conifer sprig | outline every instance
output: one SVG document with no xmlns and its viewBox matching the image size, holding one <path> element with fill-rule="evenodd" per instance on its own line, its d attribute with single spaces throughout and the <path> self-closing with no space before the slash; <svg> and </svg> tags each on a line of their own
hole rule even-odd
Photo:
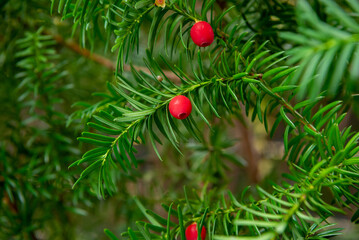
<svg viewBox="0 0 359 240">
<path fill-rule="evenodd" d="M 359 23 L 357 18 L 352 17 L 359 14 L 359 5 L 357 1 L 349 0 L 343 1 L 345 8 L 340 6 L 334 1 L 319 0 L 328 16 L 325 22 L 316 14 L 308 2 L 304 0 L 299 0 L 297 6 L 298 33 L 287 32 L 281 34 L 282 37 L 296 44 L 296 47 L 288 51 L 291 56 L 289 63 L 294 64 L 300 63 L 300 67 L 292 80 L 292 83 L 300 83 L 300 88 L 298 97 L 302 98 L 307 95 L 314 99 L 322 91 L 327 90 L 329 95 L 334 95 L 338 93 L 341 86 L 345 86 L 341 94 L 348 95 L 358 92 L 357 84 L 353 83 L 359 78 L 359 71 L 356 67 L 359 63 L 358 47 L 359 37 Z"/>
<path fill-rule="evenodd" d="M 358 174 L 358 134 L 352 133 L 350 128 L 339 129 L 339 125 L 345 117 L 343 105 L 340 100 L 323 104 L 322 100 L 327 93 L 334 94 L 339 88 L 341 79 L 354 79 L 358 71 L 347 71 L 359 59 L 355 53 L 357 40 L 358 21 L 346 11 L 358 13 L 359 5 L 353 0 L 345 0 L 346 8 L 341 8 L 333 1 L 318 0 L 326 9 L 327 23 L 320 19 L 305 0 L 299 0 L 297 10 L 298 34 L 286 33 L 280 35 L 300 45 L 289 52 L 292 56 L 289 64 L 302 63 L 297 67 L 290 67 L 283 64 L 288 55 L 280 51 L 272 53 L 266 49 L 267 42 L 257 45 L 254 35 L 239 31 L 243 22 L 254 32 L 255 28 L 245 17 L 240 7 L 232 6 L 218 14 L 214 14 L 215 1 L 204 1 L 200 13 L 196 9 L 196 1 L 167 1 L 165 8 L 156 7 L 152 1 L 131 1 L 115 2 L 108 7 L 115 17 L 106 17 L 108 23 L 118 28 L 115 32 L 117 39 L 113 50 L 119 48 L 117 81 L 108 85 L 112 100 L 103 104 L 89 125 L 93 131 L 84 132 L 78 140 L 98 146 L 83 155 L 74 165 L 86 163 L 87 167 L 82 173 L 78 181 L 94 171 L 99 171 L 99 191 L 103 197 L 106 191 L 111 193 L 117 189 L 108 170 L 119 165 L 125 173 L 130 175 L 131 168 L 137 166 L 134 144 L 144 143 L 147 135 L 157 155 L 161 159 L 157 144 L 162 144 L 162 135 L 180 152 L 179 143 L 184 136 L 179 129 L 183 126 L 192 137 L 200 141 L 202 137 L 196 122 L 197 118 L 211 126 L 206 114 L 230 118 L 230 114 L 244 111 L 253 121 L 257 119 L 264 124 L 266 131 L 272 136 L 281 122 L 285 123 L 284 140 L 285 157 L 291 170 L 289 174 L 283 174 L 292 182 L 274 186 L 271 194 L 258 187 L 258 192 L 262 200 L 255 200 L 251 196 L 247 202 L 243 197 L 239 200 L 229 193 L 229 200 L 211 204 L 207 201 L 189 200 L 186 193 L 186 198 L 164 207 L 168 212 L 167 220 L 138 204 L 150 223 L 137 222 L 138 231 L 130 229 L 123 235 L 131 239 L 172 239 L 176 236 L 184 237 L 184 227 L 193 221 L 198 221 L 200 228 L 206 223 L 210 239 L 272 239 L 278 237 L 286 239 L 331 237 L 338 234 L 338 229 L 322 230 L 332 225 L 319 225 L 335 212 L 341 212 L 352 204 L 358 207 L 357 192 Z M 147 18 L 153 20 L 149 29 L 147 58 L 145 62 L 150 71 L 150 75 L 132 70 L 132 79 L 122 76 L 123 64 L 128 61 L 131 52 L 139 48 L 140 28 Z M 196 51 L 188 33 L 196 20 L 210 21 L 216 36 L 216 44 L 204 51 Z M 182 122 L 173 119 L 168 111 L 167 106 L 171 99 L 178 95 L 186 95 L 192 103 L 195 113 Z M 154 58 L 156 46 L 162 46 L 165 54 L 172 57 L 175 52 L 192 62 L 191 67 L 192 71 L 173 65 L 163 57 L 161 63 Z M 174 84 L 163 74 L 162 67 L 169 69 L 181 79 L 181 85 Z M 322 198 L 323 187 L 327 187 L 334 197 L 327 203 Z M 284 5 L 264 1 L 271 13 L 273 5 L 284 10 Z M 236 11 L 244 17 L 228 21 L 231 11 Z M 300 98 L 309 93 L 311 99 L 291 104 L 295 97 Z M 85 1 L 80 19 L 85 19 L 89 1 Z M 276 118 L 270 130 L 268 116 L 274 114 Z M 351 82 L 345 90 L 356 91 Z M 178 218 L 178 224 L 171 221 L 171 216 Z M 81 2 L 77 1 L 75 9 L 80 7 Z M 163 46 L 156 40 L 163 38 Z M 358 217 L 358 211 L 353 217 L 355 222 Z M 209 108 L 208 112 L 203 111 L 204 106 Z M 158 81 L 158 76 L 165 81 Z"/>
<path fill-rule="evenodd" d="M 165 81 L 161 82 L 157 80 L 156 72 L 162 72 L 148 51 L 147 64 L 153 75 L 151 79 L 133 69 L 133 73 L 136 80 L 136 86 L 129 80 L 119 75 L 119 82 L 107 85 L 114 98 L 126 99 L 130 107 L 110 105 L 108 111 L 101 111 L 99 115 L 94 116 L 94 122 L 88 124 L 99 133 L 84 132 L 80 140 L 98 147 L 83 155 L 82 159 L 75 162 L 70 166 L 78 165 L 86 162 L 90 165 L 81 175 L 78 181 L 85 177 L 92 171 L 99 169 L 102 176 L 102 168 L 112 166 L 115 161 L 119 162 L 122 169 L 126 172 L 132 165 L 136 167 L 137 162 L 133 154 L 136 150 L 132 147 L 134 142 L 139 143 L 138 136 L 144 141 L 145 130 L 148 132 L 152 145 L 157 155 L 161 158 L 155 142 L 161 143 L 160 139 L 152 129 L 155 123 L 161 134 L 170 141 L 178 151 L 178 137 L 181 136 L 177 124 L 171 117 L 166 109 L 169 102 L 175 95 L 186 95 L 191 99 L 195 110 L 199 117 L 210 126 L 209 121 L 201 110 L 205 100 L 209 106 L 212 112 L 218 116 L 220 111 L 218 103 L 222 102 L 228 112 L 236 111 L 233 104 L 239 107 L 239 102 L 260 106 L 261 101 L 268 92 L 278 98 L 278 94 L 288 89 L 274 89 L 277 93 L 272 92 L 269 87 L 265 87 L 265 91 L 260 92 L 256 85 L 263 88 L 263 84 L 257 78 L 261 76 L 267 77 L 267 74 L 250 74 L 246 72 L 239 72 L 230 77 L 219 78 L 215 76 L 202 79 L 198 77 L 193 79 L 182 72 L 173 71 L 183 82 L 182 86 L 177 86 L 164 76 Z M 194 120 L 191 117 L 183 122 L 189 133 L 198 140 L 202 139 Z M 258 107 L 253 113 L 253 117 L 257 116 L 262 120 L 262 110 Z M 249 96 L 254 93 L 258 98 L 254 104 Z M 250 72 L 254 64 L 249 63 L 246 69 Z M 154 84 L 164 89 L 162 91 L 152 87 Z M 258 62 L 268 61 L 269 56 Z M 171 65 L 163 58 L 165 65 Z M 114 185 L 107 182 L 104 186 Z M 234 89 L 241 89 L 239 93 Z M 239 69 L 238 65 L 233 69 Z M 286 71 L 289 75 L 292 71 Z M 154 97 L 153 93 L 159 94 Z M 275 72 L 279 74 L 278 68 Z M 245 49 L 248 44 L 244 44 Z"/>
<path fill-rule="evenodd" d="M 178 123 L 172 119 L 166 108 L 170 100 L 177 95 L 187 95 L 193 102 L 194 108 L 200 118 L 205 122 L 211 125 L 201 110 L 206 101 L 214 115 L 220 116 L 219 103 L 222 102 L 228 112 L 235 111 L 234 106 L 239 106 L 240 101 L 246 106 L 255 106 L 252 115 L 252 119 L 257 118 L 267 126 L 267 115 L 278 107 L 277 119 L 272 129 L 272 135 L 281 120 L 288 125 L 284 137 L 286 153 L 291 155 L 290 161 L 296 163 L 298 157 L 297 153 L 304 143 L 297 145 L 304 136 L 312 140 L 312 144 L 305 147 L 306 153 L 301 159 L 302 162 L 309 161 L 308 157 L 312 154 L 313 150 L 328 145 L 327 137 L 310 122 L 314 120 L 321 128 L 329 122 L 334 114 L 341 110 L 340 103 L 329 105 L 312 117 L 307 108 L 313 106 L 313 101 L 305 101 L 293 107 L 284 97 L 288 92 L 296 89 L 295 85 L 284 85 L 289 80 L 293 70 L 281 67 L 274 68 L 264 73 L 253 73 L 257 66 L 261 66 L 263 62 L 267 62 L 274 56 L 269 56 L 262 59 L 255 55 L 251 61 L 246 61 L 248 66 L 242 66 L 251 73 L 243 72 L 237 73 L 230 77 L 217 78 L 216 76 L 204 79 L 198 78 L 192 79 L 182 72 L 175 72 L 183 82 L 182 86 L 177 86 L 164 76 L 165 81 L 158 82 L 156 73 L 161 71 L 148 52 L 148 65 L 153 76 L 149 77 L 134 70 L 135 84 L 119 75 L 119 82 L 107 85 L 114 98 L 126 99 L 130 107 L 110 105 L 108 111 L 101 111 L 99 115 L 94 117 L 95 122 L 88 124 L 99 133 L 84 132 L 79 140 L 98 146 L 84 155 L 82 159 L 75 162 L 72 166 L 88 162 L 89 166 L 82 174 L 79 180 L 86 176 L 92 171 L 100 169 L 101 175 L 103 166 L 110 164 L 106 167 L 112 166 L 117 161 L 126 173 L 131 166 L 138 166 L 134 154 L 133 142 L 140 143 L 138 136 L 144 142 L 144 134 L 148 132 L 153 148 L 160 159 L 162 159 L 155 143 L 163 143 L 152 128 L 156 125 L 161 134 L 171 142 L 180 153 L 178 138 L 182 138 L 178 128 Z M 192 118 L 184 121 L 184 125 L 192 136 L 200 141 L 201 137 L 197 131 L 198 128 Z M 268 97 L 270 102 L 263 113 L 261 106 L 262 101 Z M 278 86 L 278 78 L 285 78 L 282 84 Z M 289 134 L 298 137 L 289 142 Z M 163 88 L 162 92 L 152 85 L 156 84 Z M 302 108 L 306 116 L 297 111 Z M 114 185 L 106 181 L 103 186 Z M 171 65 L 163 58 L 165 65 Z M 273 87 L 267 81 L 271 78 L 272 83 Z M 293 119 L 288 118 L 288 114 L 292 115 Z M 249 114 L 249 108 L 246 108 L 247 114 Z M 106 134 L 116 135 L 110 137 Z M 247 44 L 243 44 L 245 49 Z M 240 69 L 238 65 L 235 69 Z M 157 97 L 153 93 L 158 93 Z"/>
<path fill-rule="evenodd" d="M 293 169 L 290 179 L 294 184 L 286 183 L 284 188 L 278 185 L 273 185 L 274 191 L 270 193 L 257 186 L 257 191 L 261 199 L 257 200 L 250 196 L 244 196 L 248 189 L 244 190 L 240 199 L 235 198 L 232 193 L 228 193 L 229 200 L 205 201 L 198 196 L 193 199 L 188 199 L 185 193 L 186 199 L 176 200 L 171 206 L 163 205 L 164 209 L 169 213 L 166 219 L 149 210 L 142 210 L 149 222 L 139 222 L 137 226 L 138 230 L 130 230 L 122 235 L 131 239 L 138 237 L 150 237 L 150 239 L 161 239 L 160 236 L 164 234 L 168 238 L 174 238 L 182 233 L 188 224 L 195 222 L 206 225 L 210 239 L 270 239 L 281 237 L 288 239 L 295 239 L 305 236 L 309 238 L 327 237 L 339 235 L 340 228 L 325 230 L 334 224 L 321 224 L 335 212 L 343 212 L 342 207 L 349 207 L 349 202 L 357 206 L 359 202 L 355 195 L 348 192 L 347 187 L 357 187 L 359 174 L 355 173 L 358 169 L 349 167 L 359 162 L 358 157 L 353 157 L 338 165 L 331 164 L 327 165 L 327 161 L 323 160 L 319 162 L 309 171 Z M 322 186 L 327 186 L 332 192 L 335 205 L 325 202 L 321 199 Z M 350 149 L 357 147 L 358 136 L 353 136 L 344 147 Z M 179 224 L 174 223 L 173 217 L 178 218 Z M 201 210 L 194 212 L 190 210 L 197 207 Z M 346 200 L 340 197 L 340 193 L 346 195 Z M 218 227 L 219 223 L 223 224 L 224 228 Z M 155 236 L 150 230 L 157 232 Z M 178 205 L 176 210 L 171 207 Z M 337 153 L 334 158 L 342 154 Z M 139 202 L 140 208 L 144 208 Z M 319 214 L 313 216 L 313 212 Z"/>
<path fill-rule="evenodd" d="M 16 73 L 13 78 L 9 78 L 12 87 L 6 87 L 6 102 L 1 102 L 4 108 L 10 107 L 11 111 L 6 112 L 8 119 L 5 130 L 2 134 L 0 149 L 0 169 L 1 173 L 0 182 L 1 187 L 0 196 L 0 239 L 7 239 L 15 238 L 22 239 L 35 239 L 36 232 L 45 226 L 53 226 L 58 223 L 56 219 L 52 219 L 53 214 L 59 215 L 74 212 L 81 214 L 86 214 L 85 210 L 81 209 L 76 203 L 78 197 L 84 194 L 83 188 L 79 189 L 79 192 L 68 195 L 66 189 L 71 186 L 74 172 L 69 172 L 67 168 L 69 163 L 64 160 L 70 161 L 80 152 L 73 148 L 73 129 L 65 128 L 66 114 L 61 110 L 65 92 L 73 88 L 72 84 L 66 84 L 66 79 L 68 72 L 64 70 L 65 64 L 55 50 L 54 46 L 56 42 L 48 35 L 43 34 L 45 28 L 41 28 L 36 31 L 25 32 L 23 37 L 14 41 L 17 52 L 13 55 L 16 60 Z M 60 202 L 59 198 L 66 199 L 66 209 Z M 48 237 L 53 238 L 55 234 L 48 233 Z M 64 222 L 62 230 L 68 227 Z"/>
</svg>

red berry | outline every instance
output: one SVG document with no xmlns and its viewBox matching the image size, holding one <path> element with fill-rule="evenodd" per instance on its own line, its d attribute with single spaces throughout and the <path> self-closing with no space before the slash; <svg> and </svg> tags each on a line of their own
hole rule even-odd
<svg viewBox="0 0 359 240">
<path fill-rule="evenodd" d="M 185 232 L 186 238 L 186 240 L 197 240 L 198 235 L 197 224 L 198 223 L 192 223 L 192 224 L 188 226 Z M 202 227 L 201 232 L 201 239 L 204 240 L 206 237 L 206 231 L 205 227 Z"/>
<path fill-rule="evenodd" d="M 192 39 L 195 44 L 201 47 L 205 47 L 211 45 L 214 39 L 214 33 L 212 28 L 210 24 L 206 22 L 202 21 L 198 21 L 200 22 L 195 23 L 191 29 L 190 34 Z"/>
<path fill-rule="evenodd" d="M 180 95 L 175 97 L 170 101 L 169 106 L 169 110 L 172 116 L 178 119 L 183 119 L 187 118 L 190 114 L 192 110 L 192 105 L 190 100 L 186 97 L 182 95 Z"/>
</svg>

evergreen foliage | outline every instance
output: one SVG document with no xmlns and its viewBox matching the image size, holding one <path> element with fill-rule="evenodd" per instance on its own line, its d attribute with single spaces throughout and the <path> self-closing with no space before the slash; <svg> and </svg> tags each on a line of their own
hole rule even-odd
<svg viewBox="0 0 359 240">
<path fill-rule="evenodd" d="M 208 239 L 226 240 L 273 239 L 324 239 L 340 235 L 342 229 L 329 222 L 329 217 L 354 211 L 350 219 L 356 224 L 359 220 L 359 168 L 359 133 L 343 123 L 350 107 L 354 105 L 358 97 L 359 57 L 359 3 L 355 0 L 298 0 L 295 6 L 291 1 L 225 1 L 167 0 L 164 7 L 157 6 L 153 0 L 75 0 L 51 0 L 51 13 L 72 21 L 72 36 L 78 35 L 83 48 L 89 44 L 93 51 L 102 40 L 104 52 L 113 43 L 111 50 L 117 54 L 114 80 L 106 82 L 107 92 L 94 94 L 103 100 L 93 104 L 81 102 L 74 105 L 86 107 L 68 117 L 59 110 L 57 94 L 73 87 L 60 82 L 67 74 L 53 47 L 54 41 L 40 29 L 35 32 L 29 32 L 17 42 L 17 67 L 22 70 L 14 76 L 21 81 L 17 85 L 18 117 L 13 131 L 25 131 L 25 138 L 20 132 L 16 135 L 27 140 L 11 139 L 16 153 L 25 152 L 28 157 L 14 169 L 9 163 L 10 159 L 18 159 L 8 149 L 7 145 L 2 145 L 2 165 L 4 177 L 0 180 L 11 207 L 17 201 L 24 205 L 50 197 L 47 188 L 54 187 L 61 191 L 71 185 L 74 189 L 70 196 L 75 199 L 86 192 L 83 187 L 89 185 L 98 197 L 109 198 L 125 188 L 126 181 L 141 179 L 141 167 L 147 160 L 138 159 L 139 145 L 147 144 L 152 147 L 158 159 L 167 161 L 162 145 L 172 149 L 185 158 L 184 144 L 197 141 L 188 145 L 198 160 L 196 173 L 203 174 L 203 188 L 199 191 L 184 187 L 184 196 L 162 204 L 164 216 L 146 208 L 137 197 L 133 197 L 138 209 L 147 220 L 139 219 L 121 235 L 125 239 L 185 239 L 185 228 L 193 222 L 206 227 Z M 230 124 L 234 118 L 244 123 L 243 115 L 260 124 L 271 138 L 283 126 L 284 157 L 289 171 L 271 182 L 269 189 L 260 184 L 235 191 L 224 190 L 227 184 L 222 182 L 230 168 L 228 163 L 243 167 L 247 164 L 226 149 L 233 143 L 221 135 L 221 123 Z M 209 48 L 198 48 L 191 40 L 189 32 L 195 21 L 208 21 L 214 29 L 215 40 Z M 191 100 L 193 113 L 182 121 L 172 118 L 167 106 L 172 98 L 182 94 Z M 14 227 L 12 218 L 16 209 L 7 209 L 1 219 L 2 227 L 8 236 L 26 226 L 30 235 L 38 226 L 31 218 L 21 221 L 35 226 L 22 225 Z M 79 154 L 71 138 L 72 124 L 78 117 L 87 124 L 78 140 L 84 144 L 87 151 L 70 165 L 64 159 L 72 159 Z M 71 168 L 64 173 L 75 175 L 74 170 L 82 170 L 73 186 L 71 178 L 56 175 L 65 165 Z M 139 68 L 133 64 L 140 55 L 146 68 Z M 106 228 L 105 233 L 111 240 L 120 239 Z M 62 177 L 56 185 L 46 186 L 51 180 Z M 204 133 L 204 128 L 210 128 L 209 141 Z M 147 46 L 142 46 L 143 38 L 147 39 Z M 32 127 L 33 120 L 42 122 Z M 27 174 L 22 180 L 16 176 Z M 24 197 L 25 192 L 33 197 Z M 67 128 L 63 128 L 67 118 Z"/>
<path fill-rule="evenodd" d="M 345 1 L 344 7 L 346 11 L 333 1 L 322 1 L 318 1 L 323 5 L 326 22 L 321 19 L 306 1 L 298 1 L 297 8 L 298 33 L 282 33 L 283 37 L 297 44 L 297 47 L 287 52 L 293 56 L 290 63 L 296 63 L 300 62 L 300 67 L 292 81 L 297 84 L 300 80 L 302 86 L 299 94 L 302 98 L 306 93 L 312 98 L 316 96 L 323 90 L 327 90 L 329 95 L 333 95 L 338 93 L 338 89 L 342 87 L 341 92 L 345 95 L 349 95 L 358 91 L 358 85 L 356 82 L 359 75 L 359 71 L 357 67 L 359 60 L 357 45 L 359 29 L 359 24 L 355 17 L 359 11 L 359 3 L 356 1 Z M 305 90 L 310 85 L 311 91 Z"/>
<path fill-rule="evenodd" d="M 35 32 L 26 32 L 25 37 L 16 41 L 17 52 L 15 56 L 17 60 L 17 66 L 20 71 L 13 77 L 18 86 L 11 92 L 16 98 L 4 103 L 4 107 L 8 104 L 14 106 L 11 118 L 6 124 L 6 128 L 12 130 L 3 132 L 5 139 L 1 146 L 1 198 L 5 200 L 1 201 L 1 220 L 0 235 L 1 239 L 7 239 L 11 236 L 21 239 L 35 239 L 35 231 L 40 228 L 50 227 L 56 224 L 56 219 L 50 220 L 53 214 L 65 212 L 76 212 L 80 214 L 85 214 L 84 210 L 77 206 L 77 199 L 87 193 L 83 187 L 75 194 L 68 194 L 66 190 L 73 184 L 71 176 L 75 171 L 64 171 L 69 163 L 80 152 L 74 146 L 72 130 L 65 127 L 66 116 L 59 109 L 62 103 L 61 92 L 68 90 L 73 85 L 64 83 L 67 72 L 63 70 L 64 64 L 58 61 L 59 57 L 53 48 L 54 42 L 51 36 L 42 35 L 43 27 Z M 65 238 L 67 225 L 63 224 L 61 229 Z M 61 193 L 53 199 L 53 192 Z M 66 201 L 67 206 L 61 204 Z M 54 200 L 48 204 L 50 199 Z"/>
</svg>

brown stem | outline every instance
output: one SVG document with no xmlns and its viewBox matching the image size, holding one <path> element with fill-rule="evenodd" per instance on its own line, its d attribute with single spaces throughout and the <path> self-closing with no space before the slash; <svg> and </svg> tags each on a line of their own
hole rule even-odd
<svg viewBox="0 0 359 240">
<path fill-rule="evenodd" d="M 102 65 L 111 70 L 115 70 L 115 64 L 110 60 L 94 53 L 91 53 L 89 50 L 81 48 L 80 46 L 73 41 L 71 40 L 66 40 L 61 37 L 63 36 L 57 35 L 53 35 L 54 40 L 58 43 L 64 46 L 81 55 L 89 59 Z"/>
<path fill-rule="evenodd" d="M 259 155 L 254 146 L 255 144 L 253 140 L 253 137 L 252 128 L 249 129 L 248 124 L 247 117 L 244 111 L 240 111 L 242 112 L 242 117 L 244 122 L 238 121 L 238 127 L 240 131 L 241 135 L 241 140 L 240 142 L 242 147 L 242 151 L 244 154 L 248 164 L 247 169 L 248 179 L 250 179 L 252 183 L 258 183 L 258 163 Z M 242 109 L 244 109 L 244 106 L 242 106 Z"/>
<path fill-rule="evenodd" d="M 104 57 L 94 53 L 86 49 L 82 48 L 76 43 L 72 40 L 67 40 L 63 39 L 63 37 L 59 35 L 53 35 L 54 40 L 59 44 L 60 44 L 85 57 L 111 70 L 111 71 L 115 71 L 116 67 L 116 64 L 112 61 Z M 164 74 L 170 79 L 176 81 L 176 82 L 181 80 L 172 72 L 170 71 L 163 70 Z M 140 66 L 134 66 L 134 68 L 138 71 L 142 71 L 146 73 L 151 74 L 151 73 L 146 67 Z M 131 67 L 129 65 L 125 64 L 124 66 L 124 70 L 127 71 L 131 71 Z"/>
</svg>

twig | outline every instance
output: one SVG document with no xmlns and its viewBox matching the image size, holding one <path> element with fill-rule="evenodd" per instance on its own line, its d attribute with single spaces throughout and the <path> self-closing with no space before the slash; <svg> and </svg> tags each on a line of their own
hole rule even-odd
<svg viewBox="0 0 359 240">
<path fill-rule="evenodd" d="M 248 179 L 250 179 L 252 183 L 258 183 L 259 180 L 258 175 L 258 163 L 259 155 L 254 146 L 255 144 L 253 140 L 253 127 L 249 128 L 248 124 L 248 120 L 246 115 L 244 111 L 241 111 L 241 112 L 244 122 L 238 120 L 238 127 L 240 131 L 241 135 L 241 138 L 242 150 L 245 155 L 247 162 L 248 166 L 248 170 L 247 175 L 248 173 Z M 241 104 L 242 110 L 245 107 Z"/>
<path fill-rule="evenodd" d="M 72 40 L 65 40 L 62 36 L 58 35 L 52 35 L 54 39 L 57 43 L 62 45 L 83 56 L 109 69 L 114 72 L 116 68 L 116 64 L 112 61 L 104 57 L 94 53 L 86 49 L 82 48 L 76 43 Z M 163 70 L 164 74 L 170 79 L 179 82 L 180 80 L 173 72 L 165 70 Z M 142 71 L 148 74 L 152 74 L 151 73 L 146 67 L 140 66 L 134 66 L 134 68 L 138 71 Z M 131 67 L 129 65 L 125 64 L 124 66 L 124 70 L 127 71 L 131 71 Z"/>
</svg>

